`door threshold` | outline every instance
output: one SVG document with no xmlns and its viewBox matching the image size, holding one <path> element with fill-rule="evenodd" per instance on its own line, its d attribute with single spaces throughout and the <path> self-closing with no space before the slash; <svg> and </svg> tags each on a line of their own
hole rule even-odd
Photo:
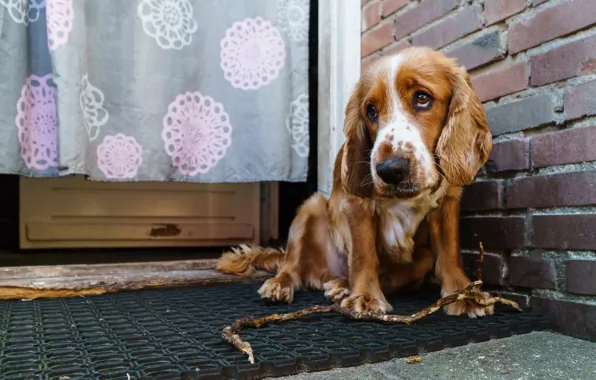
<svg viewBox="0 0 596 380">
<path fill-rule="evenodd" d="M 126 263 L 120 264 L 85 264 L 50 266 L 28 266 L 0 268 L 0 300 L 9 300 L 13 299 L 28 300 L 43 298 L 57 298 L 83 296 L 147 289 L 186 287 L 196 287 L 230 283 L 248 283 L 264 281 L 272 275 L 265 272 L 258 272 L 252 275 L 243 277 L 232 275 L 223 274 L 214 270 L 217 260 L 213 259 L 198 260 Z"/>
</svg>

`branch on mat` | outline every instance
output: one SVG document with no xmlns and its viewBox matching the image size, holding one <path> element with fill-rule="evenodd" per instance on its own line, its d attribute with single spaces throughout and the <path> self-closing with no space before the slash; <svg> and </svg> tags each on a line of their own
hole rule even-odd
<svg viewBox="0 0 596 380">
<path fill-rule="evenodd" d="M 516 302 L 498 296 L 486 298 L 480 290 L 482 283 L 482 264 L 484 260 L 484 249 L 482 243 L 480 243 L 479 265 L 476 273 L 478 280 L 474 281 L 463 290 L 440 299 L 430 306 L 414 314 L 408 316 L 365 313 L 360 313 L 336 304 L 324 306 L 314 306 L 291 313 L 281 314 L 275 314 L 260 318 L 253 318 L 249 317 L 238 319 L 230 326 L 225 327 L 222 332 L 222 339 L 227 342 L 248 356 L 249 362 L 254 364 L 254 354 L 251 345 L 242 339 L 239 333 L 244 328 L 259 328 L 274 323 L 297 319 L 303 316 L 312 314 L 333 312 L 341 314 L 351 319 L 410 324 L 428 316 L 445 306 L 456 302 L 468 300 L 482 306 L 489 306 L 498 303 L 508 305 L 519 311 L 523 311 Z"/>
</svg>

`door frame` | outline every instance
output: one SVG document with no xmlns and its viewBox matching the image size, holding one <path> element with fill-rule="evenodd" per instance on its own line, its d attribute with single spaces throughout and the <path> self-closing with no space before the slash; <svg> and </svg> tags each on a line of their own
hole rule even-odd
<svg viewBox="0 0 596 380">
<path fill-rule="evenodd" d="M 344 111 L 352 91 L 360 76 L 361 66 L 361 0 L 323 0 L 318 3 L 318 33 L 319 37 L 318 46 L 318 113 L 317 117 L 318 129 L 318 150 L 317 154 L 318 180 L 318 190 L 329 196 L 331 190 L 333 170 L 336 155 L 345 139 L 343 131 Z"/>
</svg>

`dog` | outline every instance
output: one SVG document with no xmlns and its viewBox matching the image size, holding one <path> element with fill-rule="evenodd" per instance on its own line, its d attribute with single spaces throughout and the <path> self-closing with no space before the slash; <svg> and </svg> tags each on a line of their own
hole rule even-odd
<svg viewBox="0 0 596 380">
<path fill-rule="evenodd" d="M 468 72 L 453 59 L 429 48 L 411 47 L 396 54 L 383 57 L 369 67 L 359 80 L 346 107 L 344 129 L 345 141 L 338 152 L 334 167 L 332 192 L 328 200 L 318 192 L 303 203 L 291 225 L 286 250 L 258 247 L 241 246 L 221 256 L 216 268 L 220 272 L 246 276 L 259 268 L 276 274 L 257 291 L 268 302 L 291 303 L 296 290 L 324 290 L 329 301 L 359 312 L 386 313 L 393 309 L 384 296 L 407 287 L 417 289 L 427 276 L 434 273 L 443 297 L 462 290 L 471 284 L 462 267 L 459 246 L 459 215 L 462 186 L 470 183 L 487 160 L 492 149 L 492 138 L 487 125 L 486 113 L 471 84 Z M 447 314 L 477 317 L 494 314 L 493 306 L 481 306 L 471 302 L 461 301 L 443 307 Z"/>
</svg>

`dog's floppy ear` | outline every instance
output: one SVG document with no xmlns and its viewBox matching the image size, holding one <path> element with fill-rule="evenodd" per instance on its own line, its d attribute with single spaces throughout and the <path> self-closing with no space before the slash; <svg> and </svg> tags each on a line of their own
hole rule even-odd
<svg viewBox="0 0 596 380">
<path fill-rule="evenodd" d="M 471 183 L 479 170 L 487 161 L 492 149 L 492 137 L 488 128 L 486 113 L 476 93 L 473 89 L 467 71 L 462 67 L 457 66 L 453 62 L 449 76 L 453 91 L 446 123 L 439 138 L 436 150 L 440 166 L 448 182 L 454 186 L 462 186 Z"/>
<path fill-rule="evenodd" d="M 367 128 L 361 117 L 360 110 L 360 95 L 357 88 L 351 96 L 346 108 L 344 124 L 344 132 L 346 139 L 342 147 L 343 153 L 341 157 L 341 183 L 344 189 L 347 193 L 361 197 L 372 197 L 373 186 L 370 165 L 370 157 L 373 146 L 373 143 Z"/>
</svg>

